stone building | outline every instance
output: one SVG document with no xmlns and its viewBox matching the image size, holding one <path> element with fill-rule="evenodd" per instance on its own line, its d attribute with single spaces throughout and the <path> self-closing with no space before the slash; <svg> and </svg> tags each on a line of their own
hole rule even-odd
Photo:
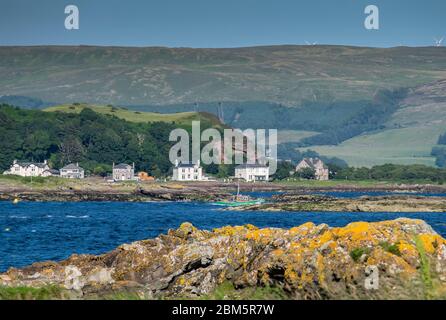
<svg viewBox="0 0 446 320">
<path fill-rule="evenodd" d="M 135 165 L 130 165 L 123 163 L 116 165 L 113 162 L 113 180 L 116 181 L 123 181 L 134 180 L 135 178 Z"/>
<path fill-rule="evenodd" d="M 296 167 L 296 172 L 297 172 L 306 168 L 310 168 L 310 169 L 314 170 L 316 180 L 325 181 L 329 180 L 329 170 L 328 168 L 321 159 L 317 158 L 304 158 Z"/>
</svg>

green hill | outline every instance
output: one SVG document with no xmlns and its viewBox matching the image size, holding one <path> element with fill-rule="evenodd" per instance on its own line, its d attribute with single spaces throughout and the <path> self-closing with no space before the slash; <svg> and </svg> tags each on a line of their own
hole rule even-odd
<svg viewBox="0 0 446 320">
<path fill-rule="evenodd" d="M 435 160 L 430 151 L 446 125 L 446 48 L 424 47 L 371 48 L 340 46 L 273 46 L 223 49 L 92 47 L 88 46 L 37 46 L 33 47 L 0 47 L 0 101 L 37 108 L 48 107 L 50 101 L 60 102 L 57 106 L 44 109 L 54 113 L 77 114 L 88 107 L 101 114 L 114 116 L 138 124 L 161 122 L 187 127 L 192 120 L 201 120 L 205 127 L 222 127 L 216 116 L 218 102 L 223 101 L 225 123 L 231 127 L 277 129 L 281 130 L 280 143 L 289 143 L 291 151 L 299 145 L 325 155 L 343 158 L 353 165 L 373 165 L 391 162 L 404 164 L 419 163 L 433 165 Z M 199 102 L 198 109 L 200 113 L 190 111 L 196 109 L 194 102 Z M 113 107 L 107 104 L 125 106 L 129 108 Z M 391 95 L 400 91 L 405 95 Z"/>
<path fill-rule="evenodd" d="M 44 109 L 43 111 L 50 112 L 79 113 L 87 107 L 100 114 L 114 116 L 118 118 L 137 123 L 147 123 L 160 122 L 173 123 L 182 126 L 190 127 L 192 121 L 200 121 L 203 127 L 210 127 L 223 128 L 217 117 L 209 113 L 201 112 L 187 112 L 168 114 L 163 114 L 151 112 L 147 112 L 135 111 L 120 107 L 111 106 L 80 104 L 65 104 Z"/>
<path fill-rule="evenodd" d="M 429 47 L 419 48 L 399 47 L 390 49 L 341 46 L 322 46 L 274 46 L 220 49 L 202 49 L 151 47 L 145 48 L 68 46 L 0 47 L 0 95 L 17 95 L 64 103 L 70 102 L 87 102 L 95 104 L 138 105 L 160 105 L 202 102 L 229 101 L 259 101 L 279 103 L 290 106 L 298 105 L 304 101 L 355 101 L 360 99 L 371 99 L 377 90 L 410 87 L 440 79 L 446 78 L 446 48 Z"/>
<path fill-rule="evenodd" d="M 0 162 L 0 172 L 9 168 L 14 159 L 42 162 L 47 159 L 53 168 L 59 168 L 70 163 L 78 162 L 90 173 L 104 175 L 110 171 L 113 162 L 135 163 L 138 170 L 143 170 L 157 176 L 166 175 L 171 167 L 169 159 L 169 151 L 172 144 L 169 140 L 169 133 L 178 126 L 170 123 L 158 122 L 132 122 L 122 119 L 105 115 L 88 108 L 82 109 L 79 113 L 55 112 L 45 112 L 38 110 L 27 110 L 5 105 L 0 105 Z"/>
</svg>

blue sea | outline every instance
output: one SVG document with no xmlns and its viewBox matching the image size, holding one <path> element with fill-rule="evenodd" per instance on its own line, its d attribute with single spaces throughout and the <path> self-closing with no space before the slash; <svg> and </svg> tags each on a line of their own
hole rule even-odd
<svg viewBox="0 0 446 320">
<path fill-rule="evenodd" d="M 310 221 L 317 224 L 326 223 L 331 226 L 343 226 L 354 221 L 376 221 L 387 220 L 403 217 L 422 219 L 429 223 L 437 232 L 446 238 L 446 217 L 444 213 L 347 213 L 257 212 L 222 211 L 220 208 L 207 203 L 183 202 L 126 203 L 122 202 L 21 202 L 17 205 L 7 202 L 0 202 L 0 272 L 6 271 L 10 267 L 22 267 L 38 261 L 50 260 L 61 261 L 74 253 L 83 254 L 102 254 L 121 244 L 155 237 L 187 221 L 193 223 L 196 227 L 209 230 L 226 225 L 243 225 L 248 223 L 261 227 L 272 227 L 289 228 Z M 341 196 L 355 197 L 361 195 L 349 193 Z M 266 197 L 272 194 L 262 194 Z"/>
</svg>

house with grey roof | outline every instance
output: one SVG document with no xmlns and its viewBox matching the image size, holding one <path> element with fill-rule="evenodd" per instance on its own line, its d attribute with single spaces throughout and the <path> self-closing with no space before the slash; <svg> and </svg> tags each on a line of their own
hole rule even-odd
<svg viewBox="0 0 446 320">
<path fill-rule="evenodd" d="M 43 176 L 43 173 L 49 170 L 51 170 L 46 159 L 43 163 L 34 162 L 30 162 L 14 160 L 9 170 L 6 171 L 2 174 L 7 175 L 15 175 L 25 177 L 34 177 Z"/>
<path fill-rule="evenodd" d="M 243 164 L 236 167 L 235 168 L 235 178 L 244 180 L 247 182 L 252 182 L 269 181 L 269 167 L 265 165 L 257 164 Z"/>
<path fill-rule="evenodd" d="M 135 178 L 135 164 L 131 165 L 130 165 L 123 163 L 116 165 L 113 162 L 113 180 L 116 181 L 121 181 L 134 180 Z"/>
<path fill-rule="evenodd" d="M 84 179 L 85 175 L 84 174 L 84 169 L 80 167 L 78 163 L 74 164 L 75 163 L 72 163 L 60 169 L 60 177 L 62 178 L 75 179 Z"/>
<path fill-rule="evenodd" d="M 203 174 L 203 170 L 201 166 L 200 165 L 200 161 L 199 161 L 195 164 L 183 163 L 176 161 L 173 170 L 172 180 L 177 181 L 201 181 L 208 180 L 206 176 Z"/>
</svg>

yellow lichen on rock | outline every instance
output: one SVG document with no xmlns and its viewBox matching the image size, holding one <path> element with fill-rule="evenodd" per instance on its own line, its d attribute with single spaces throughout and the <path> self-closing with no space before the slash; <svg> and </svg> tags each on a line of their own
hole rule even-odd
<svg viewBox="0 0 446 320">
<path fill-rule="evenodd" d="M 439 246 L 440 244 L 444 244 L 445 240 L 440 237 L 439 235 L 429 234 L 420 234 L 419 237 L 420 240 L 423 244 L 426 253 L 433 254 Z"/>
<path fill-rule="evenodd" d="M 92 292 L 96 294 L 112 290 L 148 290 L 151 297 L 156 295 L 176 297 L 207 295 L 220 284 L 229 281 L 237 288 L 260 286 L 276 286 L 285 289 L 290 298 L 309 299 L 359 299 L 401 299 L 412 298 L 417 299 L 425 297 L 426 280 L 438 276 L 438 281 L 434 279 L 432 283 L 439 283 L 437 292 L 446 292 L 446 241 L 421 220 L 398 219 L 394 221 L 376 222 L 356 222 L 343 227 L 334 228 L 308 223 L 289 229 L 265 228 L 259 229 L 251 225 L 218 227 L 211 232 L 199 230 L 189 223 L 184 223 L 177 229 L 151 240 L 140 241 L 121 246 L 101 256 L 75 255 L 60 263 L 52 262 L 38 263 L 22 269 L 12 269 L 0 276 L 0 285 L 11 286 L 39 286 L 43 284 L 64 285 L 67 280 L 65 272 L 67 266 L 78 271 L 76 280 L 83 285 L 75 287 L 83 296 Z M 365 289 L 365 282 L 370 268 L 375 268 L 379 274 L 379 288 L 375 290 Z M 422 245 L 423 255 L 419 251 L 415 239 Z"/>
<path fill-rule="evenodd" d="M 302 224 L 301 226 L 290 228 L 288 232 L 291 236 L 295 236 L 298 235 L 303 236 L 307 235 L 310 231 L 311 230 L 315 228 L 315 224 L 311 222 L 306 222 L 308 223 Z"/>
</svg>

